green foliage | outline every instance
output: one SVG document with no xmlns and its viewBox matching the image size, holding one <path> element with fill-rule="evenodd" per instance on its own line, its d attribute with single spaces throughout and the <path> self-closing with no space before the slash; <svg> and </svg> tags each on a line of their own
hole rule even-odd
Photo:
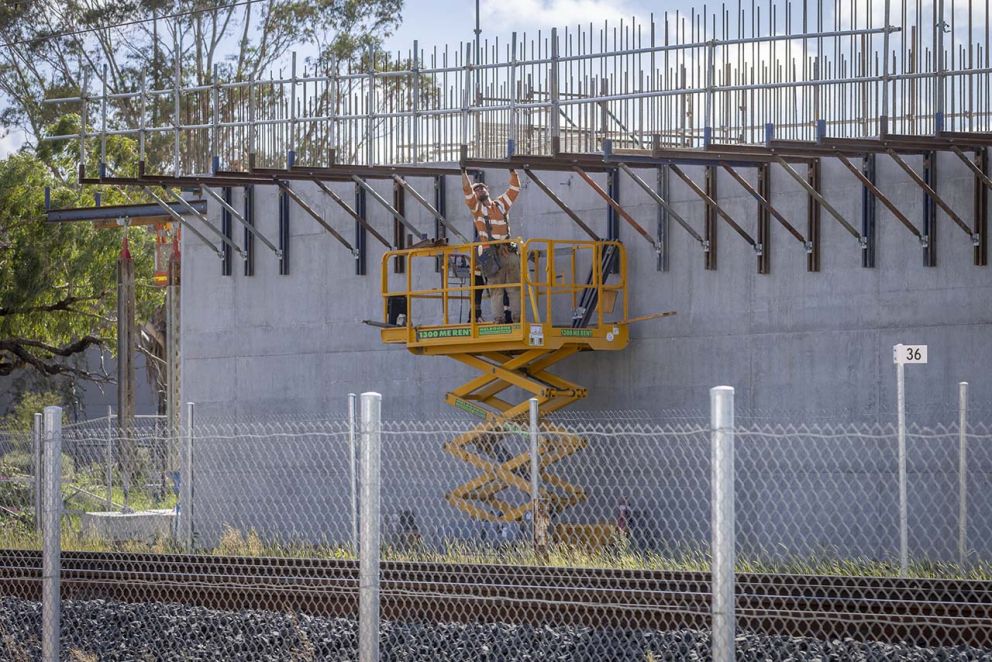
<svg viewBox="0 0 992 662">
<path fill-rule="evenodd" d="M 62 393 L 51 391 L 35 392 L 26 390 L 12 407 L 9 414 L 0 420 L 0 428 L 15 432 L 26 432 L 33 429 L 34 415 L 41 412 L 48 406 L 64 406 L 65 398 Z"/>
<path fill-rule="evenodd" d="M 53 203 L 59 207 L 88 206 L 94 203 L 78 190 L 62 184 L 53 169 L 29 152 L 17 153 L 0 162 L 0 243 L 0 352 L 0 376 L 21 368 L 32 368 L 46 375 L 70 374 L 79 377 L 92 377 L 74 362 L 89 345 L 115 346 L 116 268 L 123 230 L 95 228 L 91 223 L 48 224 L 44 219 L 44 187 L 51 186 Z M 142 229 L 129 230 L 130 250 L 135 262 L 138 317 L 146 320 L 161 303 L 164 294 L 152 285 L 154 237 Z M 104 199 L 108 204 L 124 202 L 121 193 L 107 190 Z M 122 144 L 114 152 L 127 159 L 128 148 Z"/>
</svg>

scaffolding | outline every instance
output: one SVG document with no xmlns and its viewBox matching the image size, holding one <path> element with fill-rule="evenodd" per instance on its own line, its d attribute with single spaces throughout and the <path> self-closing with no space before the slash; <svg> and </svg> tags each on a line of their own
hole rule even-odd
<svg viewBox="0 0 992 662">
<path fill-rule="evenodd" d="M 80 163 L 88 163 L 87 150 L 99 149 L 102 164 L 108 136 L 128 136 L 139 144 L 140 159 L 151 172 L 176 176 L 247 170 L 251 158 L 260 167 L 280 167 L 289 156 L 296 165 L 320 166 L 330 163 L 357 165 L 438 164 L 458 160 L 463 145 L 475 159 L 503 158 L 510 142 L 519 154 L 600 153 L 605 140 L 618 148 L 647 149 L 656 142 L 672 148 L 702 147 L 714 143 L 748 145 L 765 143 L 767 125 L 773 124 L 779 140 L 815 140 L 820 121 L 833 138 L 863 138 L 887 134 L 932 135 L 942 131 L 983 132 L 991 131 L 990 19 L 987 4 L 969 0 L 957 6 L 904 0 L 860 0 L 847 7 L 837 3 L 776 3 L 764 12 L 756 3 L 712 11 L 668 12 L 651 18 L 501 36 L 424 49 L 416 41 L 406 53 L 372 53 L 362 59 L 381 66 L 362 71 L 344 62 L 312 67 L 290 54 L 284 67 L 252 80 L 227 80 L 220 68 L 196 78 L 176 61 L 173 82 L 160 88 L 114 89 L 100 65 L 81 73 L 84 85 L 75 96 L 47 101 L 82 117 L 80 133 L 49 138 L 80 141 Z M 183 52 L 185 36 L 177 29 L 176 53 Z"/>
</svg>

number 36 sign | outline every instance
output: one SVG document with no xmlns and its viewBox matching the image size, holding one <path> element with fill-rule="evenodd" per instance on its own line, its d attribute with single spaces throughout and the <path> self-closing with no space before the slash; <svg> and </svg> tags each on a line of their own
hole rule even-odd
<svg viewBox="0 0 992 662">
<path fill-rule="evenodd" d="M 927 345 L 908 345 L 898 344 L 893 346 L 893 359 L 895 364 L 927 364 Z"/>
</svg>

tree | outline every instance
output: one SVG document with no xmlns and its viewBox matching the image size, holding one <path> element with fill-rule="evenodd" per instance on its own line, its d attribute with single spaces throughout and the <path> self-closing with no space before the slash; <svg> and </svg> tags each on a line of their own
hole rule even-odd
<svg viewBox="0 0 992 662">
<path fill-rule="evenodd" d="M 89 223 L 48 224 L 44 219 L 44 188 L 51 185 L 53 203 L 65 207 L 92 204 L 80 191 L 62 184 L 51 167 L 26 150 L 0 161 L 0 345 L 0 377 L 28 368 L 48 377 L 65 376 L 109 382 L 109 374 L 89 371 L 80 359 L 89 347 L 114 346 L 115 336 L 116 263 L 123 231 L 98 229 Z M 152 286 L 152 236 L 135 228 L 129 234 L 136 265 L 139 316 L 146 320 L 161 302 L 161 292 Z M 123 202 L 122 193 L 107 191 L 107 204 Z"/>
<path fill-rule="evenodd" d="M 206 85 L 214 82 L 215 73 L 223 79 L 250 80 L 259 79 L 296 46 L 307 46 L 311 64 L 322 69 L 347 65 L 376 45 L 399 24 L 402 0 L 198 0 L 37 0 L 33 2 L 4 3 L 0 10 L 0 40 L 24 46 L 0 49 L 0 91 L 6 99 L 0 113 L 2 124 L 23 128 L 32 147 L 37 146 L 46 126 L 57 119 L 58 108 L 43 104 L 42 99 L 76 96 L 88 78 L 92 95 L 94 81 L 107 66 L 107 90 L 112 93 L 139 91 L 142 77 L 152 90 L 172 86 L 176 43 L 180 43 L 183 85 Z M 111 121 L 118 116 L 125 124 L 138 110 L 136 103 L 121 100 L 109 109 Z M 175 16 L 134 24 L 138 18 Z M 161 116 L 166 117 L 171 110 L 163 106 Z M 104 27 L 124 23 L 132 23 L 123 27 Z"/>
<path fill-rule="evenodd" d="M 211 84 L 216 79 L 259 79 L 296 45 L 307 45 L 311 67 L 347 66 L 383 39 L 399 23 L 402 0 L 122 0 L 35 0 L 0 3 L 0 63 L 0 123 L 23 130 L 27 138 L 24 151 L 0 162 L 0 377 L 25 368 L 47 378 L 110 380 L 109 374 L 89 371 L 79 359 L 90 346 L 115 346 L 116 264 L 122 230 L 97 229 L 87 223 L 52 225 L 44 223 L 44 187 L 50 186 L 55 207 L 93 205 L 91 194 L 74 187 L 76 153 L 74 144 L 44 142 L 44 136 L 79 133 L 84 109 L 43 103 L 47 99 L 79 96 L 83 89 L 98 95 L 97 79 L 106 66 L 107 92 L 116 93 L 171 87 L 178 42 L 183 86 Z M 130 230 L 131 252 L 136 261 L 139 320 L 152 320 L 163 295 L 151 285 L 154 242 L 144 231 Z M 134 170 L 138 158 L 134 137 L 109 137 L 106 162 L 111 173 Z M 111 101 L 107 110 L 109 128 L 135 125 L 140 105 L 132 99 Z M 147 145 L 149 166 L 171 157 L 166 135 L 154 134 Z M 150 106 L 154 122 L 170 122 L 172 110 L 166 97 L 154 97 Z M 104 205 L 133 201 L 123 191 L 101 186 Z M 86 167 L 94 173 L 100 145 L 90 139 Z M 86 129 L 91 135 L 97 127 L 98 112 L 91 102 Z"/>
</svg>

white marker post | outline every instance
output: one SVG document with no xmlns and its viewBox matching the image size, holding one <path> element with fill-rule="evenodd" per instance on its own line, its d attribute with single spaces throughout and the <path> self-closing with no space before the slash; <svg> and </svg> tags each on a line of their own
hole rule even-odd
<svg viewBox="0 0 992 662">
<path fill-rule="evenodd" d="M 907 459 L 905 433 L 905 391 L 904 368 L 905 364 L 927 364 L 927 345 L 908 345 L 898 344 L 893 346 L 893 360 L 897 368 L 898 457 L 899 503 L 900 559 L 900 576 L 908 576 L 908 500 L 907 477 Z"/>
</svg>

